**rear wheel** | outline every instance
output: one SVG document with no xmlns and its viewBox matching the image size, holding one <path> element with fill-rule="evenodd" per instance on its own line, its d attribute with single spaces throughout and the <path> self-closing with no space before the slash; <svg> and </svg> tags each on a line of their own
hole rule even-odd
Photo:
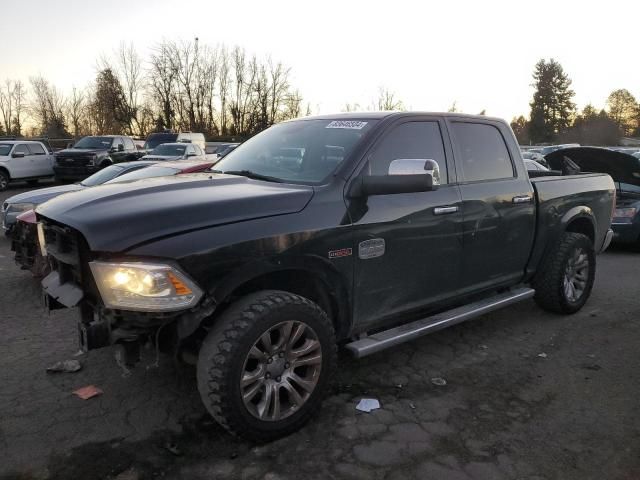
<svg viewBox="0 0 640 480">
<path fill-rule="evenodd" d="M 9 184 L 9 176 L 7 172 L 3 170 L 0 170 L 0 191 L 3 191 L 7 189 Z"/>
<path fill-rule="evenodd" d="M 587 236 L 577 233 L 565 233 L 553 250 L 550 251 L 542 262 L 541 269 L 533 283 L 536 293 L 534 297 L 539 306 L 549 311 L 567 314 L 574 313 L 581 309 L 589 297 L 594 283 L 596 264 L 595 254 L 593 244 Z"/>
<path fill-rule="evenodd" d="M 217 321 L 205 340 L 199 354 L 197 374 L 199 391 L 206 408 L 217 421 L 230 432 L 254 441 L 269 441 L 291 433 L 302 427 L 318 409 L 327 390 L 336 362 L 336 343 L 332 324 L 323 310 L 306 298 L 283 291 L 262 291 L 248 296 L 230 307 Z"/>
</svg>

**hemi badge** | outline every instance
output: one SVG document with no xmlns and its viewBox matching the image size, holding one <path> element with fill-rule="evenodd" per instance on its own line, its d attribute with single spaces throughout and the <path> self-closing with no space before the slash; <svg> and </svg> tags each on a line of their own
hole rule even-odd
<svg viewBox="0 0 640 480">
<path fill-rule="evenodd" d="M 328 256 L 330 259 L 344 257 L 353 255 L 352 254 L 352 248 L 344 248 L 339 250 L 329 251 Z"/>
</svg>

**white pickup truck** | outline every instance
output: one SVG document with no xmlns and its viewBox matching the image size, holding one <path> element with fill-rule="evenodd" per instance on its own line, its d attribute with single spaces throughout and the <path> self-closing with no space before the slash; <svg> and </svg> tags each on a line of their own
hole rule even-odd
<svg viewBox="0 0 640 480">
<path fill-rule="evenodd" d="M 55 174 L 53 170 L 54 156 L 41 141 L 13 140 L 2 140 L 0 143 L 0 191 L 5 190 L 11 181 L 18 180 L 25 180 L 30 184 L 36 183 L 41 178 L 51 177 Z"/>
</svg>

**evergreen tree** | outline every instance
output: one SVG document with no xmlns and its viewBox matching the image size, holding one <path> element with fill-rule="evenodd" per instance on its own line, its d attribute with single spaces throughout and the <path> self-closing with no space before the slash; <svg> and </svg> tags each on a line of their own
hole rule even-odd
<svg viewBox="0 0 640 480">
<path fill-rule="evenodd" d="M 531 109 L 529 131 L 532 140 L 537 143 L 542 142 L 553 142 L 559 134 L 569 127 L 575 111 L 575 104 L 571 101 L 575 93 L 570 87 L 571 81 L 560 64 L 553 59 L 546 61 L 542 58 L 535 66 L 533 77 L 534 82 L 532 85 L 535 89 L 532 102 L 530 104 Z"/>
</svg>

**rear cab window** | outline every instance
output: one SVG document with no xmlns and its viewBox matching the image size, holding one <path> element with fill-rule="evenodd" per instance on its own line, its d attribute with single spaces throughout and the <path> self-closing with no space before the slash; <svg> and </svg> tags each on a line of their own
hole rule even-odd
<svg viewBox="0 0 640 480">
<path fill-rule="evenodd" d="M 475 182 L 514 178 L 515 174 L 514 166 L 505 141 L 498 128 L 490 124 L 454 121 L 450 124 L 452 130 L 454 142 L 454 149 L 456 156 L 456 162 L 462 182 Z"/>
</svg>

